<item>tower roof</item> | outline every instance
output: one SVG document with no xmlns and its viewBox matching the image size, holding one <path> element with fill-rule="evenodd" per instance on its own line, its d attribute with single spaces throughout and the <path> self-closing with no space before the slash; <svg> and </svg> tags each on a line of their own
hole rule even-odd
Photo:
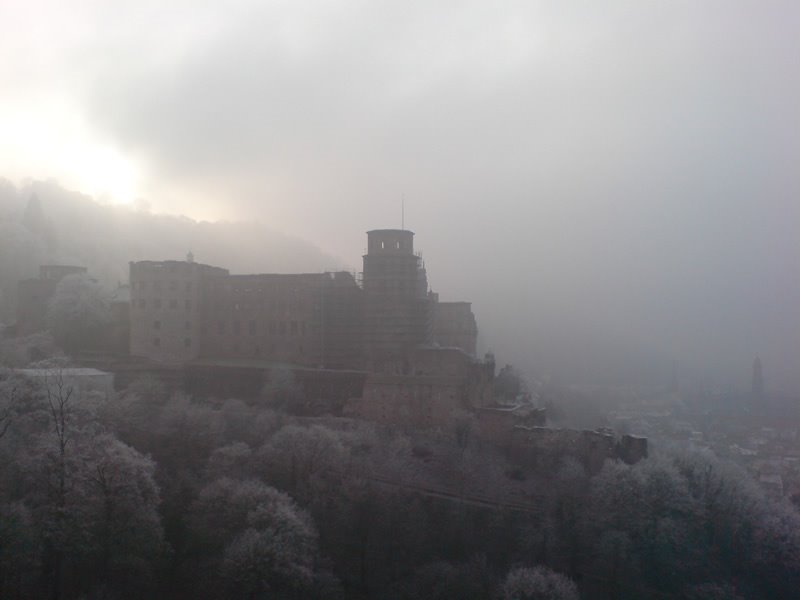
<svg viewBox="0 0 800 600">
<path fill-rule="evenodd" d="M 394 229 L 388 228 L 390 229 L 378 229 L 370 230 L 366 232 L 369 235 L 381 233 L 387 233 L 385 234 L 396 233 L 402 233 L 407 234 L 414 235 L 413 231 L 406 229 Z"/>
</svg>

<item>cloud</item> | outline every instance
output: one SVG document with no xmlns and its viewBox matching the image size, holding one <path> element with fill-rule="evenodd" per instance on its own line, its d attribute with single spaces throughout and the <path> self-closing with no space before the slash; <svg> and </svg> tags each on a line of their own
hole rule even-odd
<svg viewBox="0 0 800 600">
<path fill-rule="evenodd" d="M 32 72 L 23 78 L 18 61 L 0 77 L 19 84 L 20 97 L 49 90 L 46 79 L 59 69 L 58 92 L 67 97 L 93 134 L 141 165 L 144 193 L 156 209 L 263 220 L 309 238 L 357 266 L 365 229 L 398 225 L 400 195 L 406 196 L 407 223 L 417 231 L 437 290 L 474 299 L 485 331 L 516 360 L 545 365 L 575 361 L 584 350 L 622 357 L 645 353 L 710 365 L 727 376 L 758 351 L 790 380 L 800 327 L 793 317 L 800 293 L 789 255 L 798 251 L 792 226 L 800 216 L 798 163 L 800 159 L 800 78 L 798 74 L 800 11 L 795 3 L 488 2 L 345 2 L 240 2 L 198 7 L 196 3 L 85 4 L 60 28 L 57 17 L 33 40 L 41 44 Z M 33 42 L 26 37 L 14 47 L 18 52 Z"/>
</svg>

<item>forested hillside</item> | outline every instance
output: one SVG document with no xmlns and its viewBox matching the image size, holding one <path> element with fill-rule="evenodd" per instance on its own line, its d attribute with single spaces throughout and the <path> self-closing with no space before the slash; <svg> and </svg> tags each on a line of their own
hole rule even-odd
<svg viewBox="0 0 800 600">
<path fill-rule="evenodd" d="M 49 387 L 34 387 L 10 371 L 0 372 L 0 596 L 4 598 L 144 598 L 185 599 L 296 598 L 516 600 L 630 599 L 634 598 L 790 600 L 800 585 L 800 517 L 792 506 L 768 500 L 746 473 L 702 451 L 663 448 L 634 466 L 610 462 L 594 476 L 572 458 L 548 468 L 517 464 L 462 428 L 425 432 L 380 427 L 349 419 L 300 417 L 278 410 L 269 394 L 251 405 L 236 399 L 202 401 L 166 391 L 156 380 L 139 379 L 115 397 L 70 394 L 59 382 L 59 362 L 50 361 Z"/>
</svg>

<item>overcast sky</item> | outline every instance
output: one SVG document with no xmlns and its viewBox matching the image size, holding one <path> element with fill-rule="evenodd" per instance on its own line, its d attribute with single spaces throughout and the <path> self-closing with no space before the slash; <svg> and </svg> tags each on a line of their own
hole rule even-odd
<svg viewBox="0 0 800 600">
<path fill-rule="evenodd" d="M 14 179 L 55 177 L 63 184 L 115 202 L 147 201 L 154 210 L 210 219 L 256 219 L 310 240 L 358 268 L 367 229 L 400 226 L 400 197 L 406 198 L 406 220 L 426 258 L 432 285 L 446 299 L 473 299 L 485 342 L 504 360 L 569 376 L 585 371 L 663 370 L 666 382 L 672 360 L 707 372 L 710 379 L 745 385 L 754 354 L 761 353 L 769 384 L 800 385 L 800 5 L 791 1 L 586 2 L 234 1 L 40 2 L 28 0 L 0 3 L 0 176 Z"/>
</svg>

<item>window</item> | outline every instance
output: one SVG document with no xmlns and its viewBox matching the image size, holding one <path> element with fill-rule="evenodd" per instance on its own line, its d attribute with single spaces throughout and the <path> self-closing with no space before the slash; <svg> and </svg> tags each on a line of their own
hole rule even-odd
<svg viewBox="0 0 800 600">
<path fill-rule="evenodd" d="M 219 321 L 218 324 L 218 334 L 224 334 L 225 332 L 225 322 L 223 321 Z"/>
<path fill-rule="evenodd" d="M 157 347 L 160 347 L 161 343 L 161 341 L 159 337 L 155 337 L 154 339 L 153 337 L 153 345 Z"/>
<path fill-rule="evenodd" d="M 153 324 L 154 329 L 160 330 L 161 328 L 161 323 L 159 320 L 155 320 Z"/>
<path fill-rule="evenodd" d="M 240 322 L 238 321 L 234 321 L 233 328 L 235 336 L 240 334 Z"/>
<path fill-rule="evenodd" d="M 280 322 L 280 333 L 281 335 L 285 335 L 286 333 L 286 323 L 287 322 L 284 321 Z"/>
<path fill-rule="evenodd" d="M 185 329 L 189 330 L 190 328 L 191 330 L 191 323 L 190 321 L 186 321 L 185 324 Z"/>
<path fill-rule="evenodd" d="M 257 328 L 256 321 L 252 320 L 249 323 L 249 333 L 252 337 L 252 335 L 256 335 Z"/>
<path fill-rule="evenodd" d="M 192 342 L 190 338 L 185 338 L 184 341 L 184 346 L 187 347 L 187 348 L 191 346 Z"/>
<path fill-rule="evenodd" d="M 298 325 L 297 321 L 291 321 L 290 325 L 291 329 L 291 335 L 295 336 L 298 332 Z"/>
<path fill-rule="evenodd" d="M 161 309 L 162 305 L 162 300 L 159 298 L 158 298 L 154 300 L 154 308 L 159 309 Z"/>
<path fill-rule="evenodd" d="M 185 309 L 186 311 L 190 311 L 192 305 L 191 300 L 187 299 L 186 301 L 185 299 Z"/>
</svg>

